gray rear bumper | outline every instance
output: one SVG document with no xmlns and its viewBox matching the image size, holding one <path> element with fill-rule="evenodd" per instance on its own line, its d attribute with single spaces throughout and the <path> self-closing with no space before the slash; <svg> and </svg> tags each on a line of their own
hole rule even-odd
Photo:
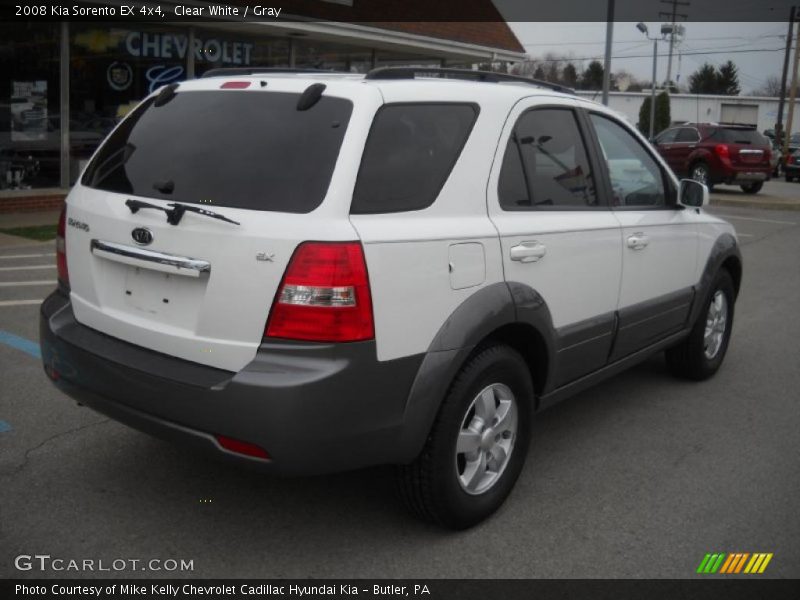
<svg viewBox="0 0 800 600">
<path fill-rule="evenodd" d="M 424 356 L 420 355 L 379 363 L 374 341 L 346 344 L 275 342 L 262 345 L 255 359 L 237 374 L 163 355 L 99 333 L 76 322 L 68 297 L 56 291 L 41 305 L 40 334 L 44 367 L 57 387 L 78 401 L 121 422 L 160 437 L 178 440 L 268 471 L 290 474 L 310 474 L 345 470 L 371 465 L 411 461 L 425 432 L 408 430 L 425 424 L 409 425 L 405 413 L 409 394 Z M 227 451 L 217 444 L 214 435 L 222 435 L 255 444 L 269 452 L 270 460 L 250 458 Z"/>
</svg>

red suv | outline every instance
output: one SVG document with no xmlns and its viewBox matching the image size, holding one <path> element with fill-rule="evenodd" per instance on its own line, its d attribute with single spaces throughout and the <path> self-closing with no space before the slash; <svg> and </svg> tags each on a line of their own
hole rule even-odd
<svg viewBox="0 0 800 600">
<path fill-rule="evenodd" d="M 707 185 L 711 189 L 713 185 L 721 183 L 739 185 L 745 193 L 757 193 L 771 174 L 771 150 L 769 140 L 753 127 L 711 123 L 687 123 L 664 130 L 655 138 L 654 145 L 675 173 L 680 177 L 688 176 Z"/>
</svg>

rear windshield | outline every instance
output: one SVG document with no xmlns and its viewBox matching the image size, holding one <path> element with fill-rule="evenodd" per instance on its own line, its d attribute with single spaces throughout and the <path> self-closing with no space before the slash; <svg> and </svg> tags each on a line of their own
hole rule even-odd
<svg viewBox="0 0 800 600">
<path fill-rule="evenodd" d="M 162 106 L 154 106 L 152 98 L 139 106 L 104 143 L 84 175 L 81 183 L 98 190 L 208 205 L 296 213 L 310 212 L 319 206 L 326 194 L 352 110 L 352 103 L 348 100 L 324 96 L 308 110 L 298 112 L 296 105 L 300 94 L 248 91 L 180 91 Z"/>
<path fill-rule="evenodd" d="M 373 122 L 366 144 L 350 210 L 354 214 L 370 214 L 420 210 L 433 204 L 456 162 L 476 120 L 478 108 L 471 104 L 390 104 L 380 109 Z"/>
<path fill-rule="evenodd" d="M 724 143 L 735 144 L 740 144 L 760 146 L 769 146 L 769 142 L 765 136 L 756 130 L 729 128 L 720 128 L 715 130 L 711 135 L 711 139 Z"/>
</svg>

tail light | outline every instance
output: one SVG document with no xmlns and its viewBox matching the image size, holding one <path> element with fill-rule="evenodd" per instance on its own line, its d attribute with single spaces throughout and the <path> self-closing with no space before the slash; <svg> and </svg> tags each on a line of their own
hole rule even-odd
<svg viewBox="0 0 800 600">
<path fill-rule="evenodd" d="M 65 204 L 60 215 L 57 228 L 56 243 L 56 251 L 57 273 L 59 282 L 65 287 L 69 288 L 69 276 L 67 264 L 66 247 L 66 214 L 67 208 Z"/>
<path fill-rule="evenodd" d="M 363 248 L 359 242 L 324 243 L 318 242 L 304 242 L 296 249 L 289 263 L 271 309 L 265 333 L 266 337 L 325 342 L 348 342 L 372 339 L 374 335 L 374 325 L 370 290 Z"/>
<path fill-rule="evenodd" d="M 714 149 L 716 154 L 721 158 L 728 159 L 730 158 L 729 148 L 727 144 L 717 144 Z"/>
<path fill-rule="evenodd" d="M 789 164 L 794 164 L 795 162 L 795 158 L 794 154 L 789 154 L 787 157 L 786 163 Z"/>
</svg>

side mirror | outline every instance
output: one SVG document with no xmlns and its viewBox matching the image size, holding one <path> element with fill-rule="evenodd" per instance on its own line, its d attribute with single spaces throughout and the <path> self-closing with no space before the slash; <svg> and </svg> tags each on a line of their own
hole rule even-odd
<svg viewBox="0 0 800 600">
<path fill-rule="evenodd" d="M 701 208 L 709 205 L 709 191 L 706 185 L 694 180 L 688 179 L 682 179 L 679 185 L 678 200 L 681 205 L 694 208 Z"/>
</svg>

